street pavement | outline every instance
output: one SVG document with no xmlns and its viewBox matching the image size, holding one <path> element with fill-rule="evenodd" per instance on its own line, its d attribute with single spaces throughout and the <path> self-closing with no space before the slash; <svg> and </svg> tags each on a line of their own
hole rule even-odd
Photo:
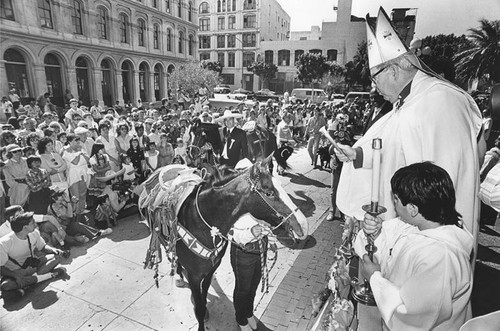
<svg viewBox="0 0 500 331">
<path fill-rule="evenodd" d="M 190 299 L 190 289 L 175 287 L 173 277 L 169 276 L 169 264 L 165 261 L 160 266 L 160 287 L 155 287 L 152 270 L 142 268 L 149 241 L 149 231 L 144 221 L 138 216 L 131 216 L 121 221 L 112 234 L 99 240 L 71 250 L 71 257 L 62 265 L 67 269 L 68 277 L 45 282 L 29 289 L 24 297 L 3 304 L 0 310 L 0 330 L 121 330 L 198 330 Z M 311 298 L 325 286 L 325 275 L 332 263 L 333 251 L 339 244 L 342 228 L 339 221 L 327 222 L 325 218 L 330 206 L 330 172 L 312 168 L 306 149 L 302 146 L 289 159 L 290 169 L 285 176 L 278 176 L 286 191 L 308 219 L 311 237 L 296 248 L 287 248 L 279 242 L 277 262 L 269 274 L 270 284 L 269 293 L 261 293 L 259 288 L 255 302 L 255 315 L 259 321 L 259 330 L 307 330 L 313 323 L 311 316 Z M 479 315 L 500 309 L 500 239 L 500 225 L 483 226 L 480 241 L 473 299 L 474 314 Z M 206 324 L 206 330 L 230 331 L 239 329 L 235 321 L 232 300 L 234 280 L 227 252 L 220 267 L 215 274 L 209 292 L 207 306 L 210 312 L 210 319 Z"/>
</svg>

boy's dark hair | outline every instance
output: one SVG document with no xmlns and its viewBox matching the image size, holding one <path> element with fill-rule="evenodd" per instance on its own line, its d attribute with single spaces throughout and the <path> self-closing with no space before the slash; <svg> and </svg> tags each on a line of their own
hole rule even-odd
<svg viewBox="0 0 500 331">
<path fill-rule="evenodd" d="M 391 179 L 391 187 L 392 191 L 399 199 L 404 206 L 410 203 L 418 207 L 419 213 L 427 220 L 438 223 L 442 225 L 456 225 L 461 227 L 461 216 L 455 209 L 456 198 L 453 183 L 448 173 L 442 168 L 430 162 L 423 162 L 421 163 L 415 163 L 397 170 Z"/>
<path fill-rule="evenodd" d="M 41 158 L 38 156 L 34 155 L 30 155 L 27 159 L 26 161 L 27 163 L 28 168 L 32 169 L 32 164 L 37 161 L 41 162 Z"/>
<path fill-rule="evenodd" d="M 7 207 L 5 210 L 5 215 L 4 215 L 6 220 L 10 220 L 11 217 L 15 215 L 18 211 L 23 211 L 23 210 L 22 206 L 18 205 L 14 205 Z"/>
<path fill-rule="evenodd" d="M 108 199 L 108 195 L 106 194 L 102 194 L 97 197 L 96 198 L 95 205 L 98 206 L 102 204 Z"/>
<path fill-rule="evenodd" d="M 23 155 L 27 155 L 30 151 L 31 152 L 34 154 L 36 152 L 34 148 L 30 146 L 25 146 L 27 147 L 24 147 L 22 151 L 23 151 Z"/>
<path fill-rule="evenodd" d="M 34 213 L 32 212 L 23 212 L 16 217 L 10 222 L 11 224 L 11 229 L 16 233 L 18 233 L 22 231 L 23 227 L 29 224 L 33 218 Z"/>
</svg>

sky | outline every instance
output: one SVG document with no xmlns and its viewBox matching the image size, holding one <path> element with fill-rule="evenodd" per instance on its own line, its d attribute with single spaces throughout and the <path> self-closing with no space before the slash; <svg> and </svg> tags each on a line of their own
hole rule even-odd
<svg viewBox="0 0 500 331">
<path fill-rule="evenodd" d="M 500 20 L 500 0 L 352 0 L 352 14 L 359 17 L 365 17 L 367 12 L 372 16 L 376 16 L 380 5 L 389 13 L 394 8 L 417 8 L 416 30 L 415 37 L 423 38 L 429 35 L 446 34 L 453 33 L 457 35 L 466 34 L 468 29 L 479 26 L 478 19 L 485 18 L 491 20 Z M 311 25 L 317 25 L 321 27 L 322 21 L 335 21 L 336 17 L 333 7 L 343 0 L 277 0 L 291 17 L 291 31 L 310 31 Z"/>
</svg>

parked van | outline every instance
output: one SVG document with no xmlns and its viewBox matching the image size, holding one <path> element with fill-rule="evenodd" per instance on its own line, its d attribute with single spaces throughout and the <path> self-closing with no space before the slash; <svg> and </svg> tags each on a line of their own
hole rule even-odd
<svg viewBox="0 0 500 331">
<path fill-rule="evenodd" d="M 356 98 L 358 98 L 367 102 L 371 101 L 370 100 L 370 93 L 368 92 L 350 92 L 346 94 L 345 101 L 348 102 L 349 100 L 353 100 Z"/>
<path fill-rule="evenodd" d="M 295 95 L 295 96 L 297 100 L 303 102 L 307 99 L 308 99 L 312 102 L 316 103 L 320 103 L 324 101 L 328 101 L 328 96 L 323 89 L 300 88 L 299 88 L 296 88 L 292 90 L 291 96 Z"/>
</svg>

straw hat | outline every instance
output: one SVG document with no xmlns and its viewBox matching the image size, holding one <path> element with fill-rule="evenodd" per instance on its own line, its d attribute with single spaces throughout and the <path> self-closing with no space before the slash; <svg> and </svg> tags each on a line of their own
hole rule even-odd
<svg viewBox="0 0 500 331">
<path fill-rule="evenodd" d="M 239 113 L 234 113 L 229 110 L 225 110 L 223 116 L 220 117 L 215 120 L 218 122 L 219 122 L 229 118 L 243 118 L 243 115 Z"/>
</svg>

